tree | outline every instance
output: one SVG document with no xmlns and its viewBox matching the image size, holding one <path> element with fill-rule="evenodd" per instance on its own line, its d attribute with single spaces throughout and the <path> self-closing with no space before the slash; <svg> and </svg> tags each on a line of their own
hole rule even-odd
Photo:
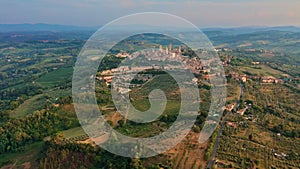
<svg viewBox="0 0 300 169">
<path fill-rule="evenodd" d="M 53 139 L 56 144 L 57 144 L 61 143 L 64 139 L 64 134 L 62 132 L 58 132 L 60 133 L 55 134 L 54 139 Z"/>
<path fill-rule="evenodd" d="M 195 125 L 193 127 L 193 131 L 197 133 L 201 133 L 199 132 L 201 131 L 199 126 Z"/>
<path fill-rule="evenodd" d="M 252 132 L 248 137 L 251 142 L 253 139 L 253 137 Z"/>
</svg>

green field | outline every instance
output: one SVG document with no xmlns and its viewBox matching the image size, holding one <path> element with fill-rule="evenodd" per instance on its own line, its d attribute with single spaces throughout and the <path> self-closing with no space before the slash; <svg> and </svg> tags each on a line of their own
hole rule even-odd
<svg viewBox="0 0 300 169">
<path fill-rule="evenodd" d="M 72 92 L 70 88 L 68 89 L 62 89 L 55 88 L 48 90 L 44 92 L 46 94 L 53 99 L 60 97 L 71 96 L 72 94 Z"/>
<path fill-rule="evenodd" d="M 32 112 L 40 110 L 44 108 L 45 108 L 45 104 L 47 100 L 48 99 L 53 102 L 56 98 L 61 97 L 70 96 L 71 94 L 71 90 L 66 90 L 68 89 L 63 90 L 57 89 L 56 88 L 54 89 L 48 90 L 41 94 L 34 96 L 31 98 L 27 100 L 19 106 L 10 114 L 12 116 L 10 117 L 21 118 L 28 115 L 34 113 Z"/>
<path fill-rule="evenodd" d="M 36 82 L 42 86 L 47 88 L 49 87 L 53 87 L 60 84 L 61 83 L 63 83 L 69 80 L 71 80 L 73 71 L 73 68 L 71 67 L 69 68 L 64 68 L 58 69 L 54 71 L 50 72 L 39 78 Z"/>
<path fill-rule="evenodd" d="M 27 100 L 23 103 L 11 113 L 11 116 L 16 118 L 20 118 L 33 113 L 35 111 L 40 110 L 45 107 L 44 106 L 47 99 L 46 98 L 44 94 L 39 94 L 41 95 L 37 95 Z"/>
<path fill-rule="evenodd" d="M 255 66 L 240 66 L 239 65 L 238 70 L 242 71 L 242 72 L 247 74 L 247 72 L 253 75 L 262 76 L 273 76 L 277 78 L 284 76 L 284 73 L 280 71 L 273 69 L 270 67 L 266 65 L 259 65 Z"/>
<path fill-rule="evenodd" d="M 72 138 L 86 134 L 84 130 L 83 131 L 82 127 L 75 127 L 77 128 L 73 128 L 68 130 L 62 131 L 63 134 L 66 139 L 68 139 Z"/>
</svg>

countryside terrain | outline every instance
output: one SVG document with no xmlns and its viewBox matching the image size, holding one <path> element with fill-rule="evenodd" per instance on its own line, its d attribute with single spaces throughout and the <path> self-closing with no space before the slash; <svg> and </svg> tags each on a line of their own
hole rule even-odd
<svg viewBox="0 0 300 169">
<path fill-rule="evenodd" d="M 300 28 L 295 27 L 211 29 L 203 29 L 204 33 L 208 36 L 220 58 L 225 72 L 227 93 L 221 121 L 215 124 L 217 128 L 208 141 L 202 144 L 198 143 L 199 134 L 206 120 L 212 120 L 219 115 L 209 111 L 212 85 L 210 81 L 213 75 L 213 69 L 194 60 L 195 54 L 189 48 L 174 40 L 160 35 L 150 34 L 134 37 L 115 46 L 107 55 L 101 63 L 98 71 L 94 78 L 95 82 L 95 92 L 99 109 L 111 127 L 123 134 L 134 137 L 147 137 L 154 136 L 167 130 L 176 119 L 180 108 L 180 91 L 174 80 L 164 71 L 151 68 L 141 72 L 131 82 L 131 87 L 129 93 L 131 101 L 135 108 L 141 111 L 147 111 L 151 106 L 148 96 L 151 91 L 158 88 L 164 92 L 167 98 L 166 107 L 162 115 L 152 122 L 140 124 L 126 119 L 115 106 L 111 94 L 111 77 L 115 68 L 131 54 L 139 50 L 151 47 L 157 49 L 161 47 L 163 51 L 167 48 L 188 63 L 197 71 L 193 72 L 200 96 L 198 116 L 189 134 L 176 146 L 165 153 L 149 158 L 127 158 L 115 155 L 97 146 L 81 127 L 77 118 L 72 97 L 72 78 L 74 67 L 78 54 L 90 35 L 94 32 L 94 28 L 84 29 L 75 28 L 71 31 L 67 28 L 49 28 L 57 30 L 42 30 L 20 31 L 14 28 L 9 31 L 0 25 L 0 160 L 0 167 L 4 169 L 9 168 L 133 168 L 141 169 L 146 168 L 158 169 L 163 168 L 211 168 L 284 169 L 295 169 L 300 168 L 300 42 Z M 106 140 L 105 136 L 98 138 L 102 141 Z M 196 64 L 200 64 L 199 69 L 194 68 Z"/>
</svg>

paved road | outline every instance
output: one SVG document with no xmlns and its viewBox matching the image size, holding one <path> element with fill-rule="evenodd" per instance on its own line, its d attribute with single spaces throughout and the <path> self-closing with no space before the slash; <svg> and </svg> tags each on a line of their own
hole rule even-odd
<svg viewBox="0 0 300 169">
<path fill-rule="evenodd" d="M 214 162 L 214 160 L 217 150 L 218 149 L 221 137 L 220 137 L 225 126 L 227 117 L 233 112 L 228 112 L 223 118 L 222 123 L 221 121 L 221 126 L 218 132 L 218 134 L 214 144 L 213 150 L 209 161 L 206 167 L 208 169 L 209 169 L 213 166 Z M 234 108 L 235 112 L 239 106 L 241 102 L 241 100 L 243 96 L 243 86 L 241 82 L 240 84 L 241 91 L 240 93 L 240 97 L 238 101 L 236 102 L 236 106 Z"/>
</svg>

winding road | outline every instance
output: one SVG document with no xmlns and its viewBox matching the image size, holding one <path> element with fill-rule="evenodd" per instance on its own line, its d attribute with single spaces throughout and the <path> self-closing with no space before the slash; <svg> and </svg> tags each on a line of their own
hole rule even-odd
<svg viewBox="0 0 300 169">
<path fill-rule="evenodd" d="M 206 169 L 210 169 L 212 167 L 214 163 L 214 159 L 217 152 L 217 150 L 219 146 L 220 141 L 223 129 L 224 129 L 226 123 L 227 117 L 233 112 L 228 112 L 223 118 L 221 124 L 216 140 L 214 144 L 213 150 L 209 161 L 206 167 Z M 239 101 L 238 99 L 234 108 L 234 111 L 236 111 L 240 104 L 243 96 L 243 85 L 240 81 L 240 94 Z"/>
</svg>

